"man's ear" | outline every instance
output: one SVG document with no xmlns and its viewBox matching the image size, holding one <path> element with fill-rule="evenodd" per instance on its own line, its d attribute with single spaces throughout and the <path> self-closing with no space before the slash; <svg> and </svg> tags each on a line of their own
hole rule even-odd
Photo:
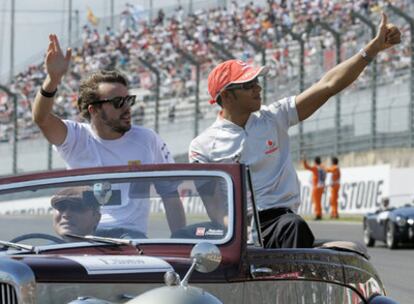
<svg viewBox="0 0 414 304">
<path fill-rule="evenodd" d="M 229 95 L 229 91 L 224 90 L 220 95 L 222 99 L 223 101 L 223 99 L 227 99 L 228 98 L 230 94 Z"/>
<path fill-rule="evenodd" d="M 88 105 L 87 109 L 90 115 L 92 116 L 92 114 L 95 114 L 97 112 L 96 107 L 95 107 L 92 105 Z"/>
<path fill-rule="evenodd" d="M 230 102 L 232 102 L 235 98 L 234 92 L 230 91 L 226 91 L 226 90 L 222 92 L 221 95 L 222 104 Z"/>
</svg>

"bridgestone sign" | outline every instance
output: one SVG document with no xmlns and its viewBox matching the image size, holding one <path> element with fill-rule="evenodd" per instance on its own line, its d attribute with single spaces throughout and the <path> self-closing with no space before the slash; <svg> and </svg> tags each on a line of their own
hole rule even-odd
<svg viewBox="0 0 414 304">
<path fill-rule="evenodd" d="M 345 168 L 341 169 L 341 187 L 339 193 L 338 207 L 340 212 L 352 214 L 361 214 L 378 209 L 383 197 L 389 197 L 393 206 L 397 206 L 412 202 L 414 195 L 414 188 L 412 182 L 414 179 L 414 168 L 400 169 L 391 167 L 387 165 L 381 166 L 373 166 L 365 167 Z M 311 195 L 311 175 L 310 171 L 297 171 L 301 185 L 302 206 L 298 209 L 300 214 L 312 214 Z M 322 200 L 324 214 L 329 214 L 330 208 L 329 202 L 330 194 L 329 187 L 326 187 Z M 329 186 L 330 178 L 328 173 L 327 184 Z"/>
</svg>

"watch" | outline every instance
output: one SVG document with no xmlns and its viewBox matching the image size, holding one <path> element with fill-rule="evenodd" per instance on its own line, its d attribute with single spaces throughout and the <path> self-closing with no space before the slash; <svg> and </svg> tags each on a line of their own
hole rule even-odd
<svg viewBox="0 0 414 304">
<path fill-rule="evenodd" d="M 57 88 L 52 92 L 45 91 L 41 85 L 40 90 L 40 94 L 45 97 L 47 98 L 51 98 L 54 97 L 57 91 Z"/>
<path fill-rule="evenodd" d="M 369 63 L 373 60 L 373 58 L 369 56 L 368 55 L 364 49 L 362 47 L 359 52 L 359 53 L 366 62 Z"/>
</svg>

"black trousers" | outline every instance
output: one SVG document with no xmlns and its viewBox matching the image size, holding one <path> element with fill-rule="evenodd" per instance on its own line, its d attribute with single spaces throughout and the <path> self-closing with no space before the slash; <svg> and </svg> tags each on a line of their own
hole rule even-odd
<svg viewBox="0 0 414 304">
<path fill-rule="evenodd" d="M 312 248 L 314 241 L 314 236 L 310 228 L 303 218 L 298 215 L 288 208 L 274 208 L 270 209 L 259 211 L 259 216 L 262 236 L 265 248 Z"/>
</svg>

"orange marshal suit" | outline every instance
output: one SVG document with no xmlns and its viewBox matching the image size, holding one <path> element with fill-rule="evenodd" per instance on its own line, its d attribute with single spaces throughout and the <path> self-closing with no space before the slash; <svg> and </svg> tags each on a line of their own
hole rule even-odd
<svg viewBox="0 0 414 304">
<path fill-rule="evenodd" d="M 340 179 L 341 175 L 339 167 L 336 165 L 326 168 L 326 172 L 332 174 L 332 176 L 330 188 L 330 196 L 331 216 L 333 218 L 338 218 L 338 200 L 340 185 Z"/>
<path fill-rule="evenodd" d="M 307 161 L 305 159 L 303 162 L 304 168 L 312 172 L 312 201 L 314 209 L 315 216 L 318 218 L 322 218 L 322 205 L 321 201 L 324 190 L 325 184 L 325 180 L 326 174 L 324 169 L 320 166 L 315 166 L 317 165 L 312 166 L 308 165 Z"/>
</svg>

